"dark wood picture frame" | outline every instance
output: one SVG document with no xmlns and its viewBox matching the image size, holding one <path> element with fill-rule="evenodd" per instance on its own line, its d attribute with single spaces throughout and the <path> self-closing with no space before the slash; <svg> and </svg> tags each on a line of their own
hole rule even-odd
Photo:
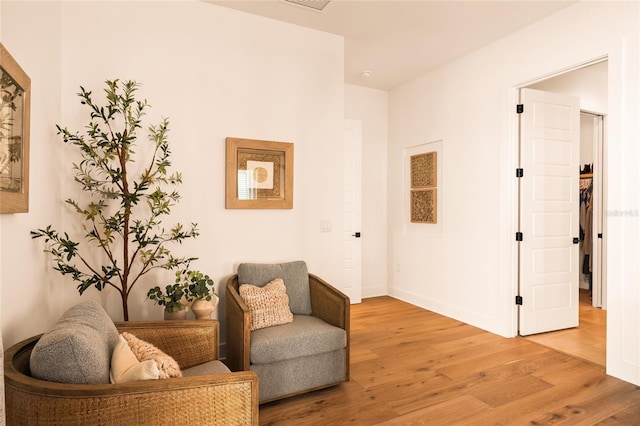
<svg viewBox="0 0 640 426">
<path fill-rule="evenodd" d="M 225 205 L 227 209 L 293 209 L 293 143 L 227 137 L 226 142 L 226 200 Z"/>
<path fill-rule="evenodd" d="M 30 112 L 31 80 L 2 44 L 0 42 L 0 213 L 24 213 L 29 211 L 29 162 L 30 140 Z"/>
</svg>

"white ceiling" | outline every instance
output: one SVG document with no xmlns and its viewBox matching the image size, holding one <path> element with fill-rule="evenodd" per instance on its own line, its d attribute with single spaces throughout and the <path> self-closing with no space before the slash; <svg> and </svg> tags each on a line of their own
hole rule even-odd
<svg viewBox="0 0 640 426">
<path fill-rule="evenodd" d="M 344 36 L 345 40 L 345 82 L 385 90 L 389 90 L 395 87 L 520 29 L 575 2 L 568 0 L 499 1 L 477 0 L 468 1 L 398 0 L 332 0 L 321 12 L 279 0 L 203 0 L 211 3 L 294 24 Z M 367 78 L 361 76 L 362 71 L 371 71 L 371 76 Z"/>
</svg>

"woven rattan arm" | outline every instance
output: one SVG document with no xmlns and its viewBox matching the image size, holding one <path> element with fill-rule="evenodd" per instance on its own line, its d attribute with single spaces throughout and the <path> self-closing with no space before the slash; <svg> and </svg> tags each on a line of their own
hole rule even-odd
<svg viewBox="0 0 640 426">
<path fill-rule="evenodd" d="M 350 300 L 347 296 L 317 276 L 309 273 L 309 279 L 312 314 L 317 317 L 330 324 L 349 331 L 350 305 Z"/>
<path fill-rule="evenodd" d="M 250 368 L 250 323 L 249 310 L 239 294 L 238 276 L 234 275 L 227 280 L 226 289 L 226 346 L 227 354 L 225 362 L 228 367 L 233 371 L 248 371 Z"/>
<path fill-rule="evenodd" d="M 318 317 L 324 321 L 337 327 L 344 329 L 346 333 L 346 354 L 345 361 L 346 381 L 350 380 L 350 301 L 349 297 L 317 276 L 309 273 L 310 294 L 312 310 L 312 315 Z"/>
<path fill-rule="evenodd" d="M 219 345 L 219 324 L 217 320 L 173 320 L 169 321 L 143 321 L 115 322 L 119 332 L 128 332 L 143 340 L 152 344 L 173 357 L 182 369 L 189 368 L 210 361 L 219 359 L 218 349 Z"/>
</svg>

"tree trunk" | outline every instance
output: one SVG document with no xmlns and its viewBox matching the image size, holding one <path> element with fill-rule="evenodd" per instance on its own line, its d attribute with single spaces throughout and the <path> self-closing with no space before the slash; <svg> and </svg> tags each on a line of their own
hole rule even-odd
<svg viewBox="0 0 640 426">
<path fill-rule="evenodd" d="M 128 321 L 129 320 L 128 315 L 128 295 L 126 294 L 122 294 L 122 299 L 123 313 L 124 321 Z"/>
</svg>

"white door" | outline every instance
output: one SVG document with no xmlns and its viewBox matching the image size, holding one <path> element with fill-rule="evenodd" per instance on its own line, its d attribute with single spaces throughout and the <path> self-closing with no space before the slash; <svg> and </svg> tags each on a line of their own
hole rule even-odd
<svg viewBox="0 0 640 426">
<path fill-rule="evenodd" d="M 524 175 L 520 179 L 520 230 L 523 239 L 519 244 L 520 267 L 519 272 L 519 287 L 522 304 L 519 308 L 519 335 L 527 335 L 578 326 L 579 320 L 579 244 L 573 239 L 579 237 L 579 149 L 580 121 L 579 98 L 570 96 L 530 89 L 521 89 L 520 96 L 524 109 L 520 116 L 520 160 Z"/>
<path fill-rule="evenodd" d="M 360 303 L 362 290 L 361 239 L 361 161 L 362 127 L 361 120 L 345 120 L 344 143 L 344 228 L 343 232 L 344 250 L 344 285 L 342 291 L 350 297 L 351 303 Z"/>
</svg>

